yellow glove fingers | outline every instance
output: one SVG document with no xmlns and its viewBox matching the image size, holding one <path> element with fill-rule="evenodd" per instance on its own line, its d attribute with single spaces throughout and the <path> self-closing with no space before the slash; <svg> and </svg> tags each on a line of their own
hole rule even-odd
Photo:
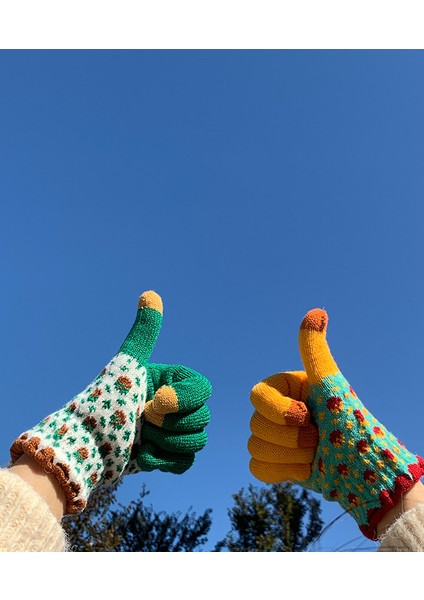
<svg viewBox="0 0 424 600">
<path fill-rule="evenodd" d="M 299 332 L 299 347 L 301 356 L 308 378 L 310 384 L 316 384 L 321 382 L 323 378 L 338 373 L 339 369 L 333 358 L 326 339 L 326 333 L 328 321 L 328 316 L 326 311 L 317 308 L 308 312 L 302 321 Z"/>
<path fill-rule="evenodd" d="M 307 397 L 309 388 L 306 373 L 302 372 L 292 372 L 290 373 L 278 373 L 267 378 L 256 385 L 252 389 L 250 398 L 253 405 L 258 412 L 276 424 L 286 425 L 305 426 L 309 424 L 309 413 L 304 402 Z"/>
<path fill-rule="evenodd" d="M 249 438 L 248 445 L 248 450 L 252 458 L 268 463 L 299 464 L 310 464 L 313 460 L 315 452 L 315 448 L 290 448 L 271 443 L 260 439 L 253 435 Z"/>
<path fill-rule="evenodd" d="M 316 448 L 318 441 L 318 433 L 317 429 L 314 425 L 310 424 L 304 427 L 288 426 L 275 423 L 271 421 L 256 411 L 255 411 L 251 418 L 250 425 L 251 432 L 259 439 L 289 448 Z"/>
<path fill-rule="evenodd" d="M 252 458 L 249 465 L 250 470 L 253 475 L 262 482 L 272 484 L 290 480 L 293 480 L 301 482 L 307 480 L 311 474 L 311 466 L 306 464 L 278 464 L 266 463 L 256 459 Z"/>
</svg>

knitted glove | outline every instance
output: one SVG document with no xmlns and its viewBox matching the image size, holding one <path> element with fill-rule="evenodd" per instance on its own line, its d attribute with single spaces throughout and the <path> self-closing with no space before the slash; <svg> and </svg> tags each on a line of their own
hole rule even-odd
<svg viewBox="0 0 424 600">
<path fill-rule="evenodd" d="M 195 459 L 195 454 L 206 445 L 207 435 L 204 429 L 210 421 L 210 410 L 205 403 L 211 395 L 211 384 L 203 375 L 187 367 L 181 365 L 149 364 L 147 368 L 147 401 L 144 411 L 144 422 L 142 426 L 137 427 L 136 437 L 131 454 L 131 458 L 123 474 L 156 470 L 181 474 L 191 467 Z"/>
<path fill-rule="evenodd" d="M 256 385 L 251 392 L 251 401 L 256 409 L 251 422 L 252 435 L 248 445 L 251 456 L 250 468 L 253 475 L 263 482 L 274 483 L 288 480 L 320 493 L 328 500 L 337 502 L 354 517 L 363 535 L 376 540 L 376 526 L 387 512 L 396 505 L 402 495 L 410 489 L 424 474 L 424 460 L 407 450 L 403 444 L 369 413 L 339 370 L 332 356 L 326 340 L 328 318 L 325 310 L 315 309 L 307 313 L 300 327 L 299 338 L 300 353 L 306 372 L 282 373 L 271 377 Z M 316 440 L 316 425 L 319 436 Z"/>
<path fill-rule="evenodd" d="M 52 473 L 64 490 L 67 500 L 67 513 L 76 513 L 83 510 L 92 491 L 102 485 L 111 485 L 124 474 L 156 469 L 181 474 L 193 464 L 195 453 L 205 446 L 207 438 L 204 428 L 209 423 L 210 413 L 205 403 L 211 393 L 211 386 L 208 380 L 197 372 L 182 366 L 150 364 L 149 360 L 161 328 L 163 311 L 161 297 L 149 290 L 140 296 L 136 318 L 131 330 L 117 353 L 94 380 L 65 406 L 47 417 L 15 440 L 10 449 L 13 463 L 24 453 L 30 456 L 48 472 Z"/>
</svg>

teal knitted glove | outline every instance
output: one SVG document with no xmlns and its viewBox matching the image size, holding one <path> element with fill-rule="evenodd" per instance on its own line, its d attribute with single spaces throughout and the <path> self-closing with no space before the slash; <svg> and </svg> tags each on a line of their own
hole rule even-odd
<svg viewBox="0 0 424 600">
<path fill-rule="evenodd" d="M 364 406 L 339 370 L 326 343 L 327 315 L 324 310 L 316 309 L 309 312 L 303 320 L 299 334 L 299 347 L 310 385 L 307 403 L 313 420 L 319 429 L 319 440 L 309 479 L 298 483 L 321 493 L 329 500 L 335 500 L 353 516 L 363 534 L 370 539 L 376 539 L 376 526 L 382 518 L 421 477 L 424 473 L 424 460 L 407 450 Z"/>
<path fill-rule="evenodd" d="M 256 409 L 251 421 L 252 435 L 247 446 L 251 454 L 250 469 L 254 476 L 267 483 L 290 481 L 320 493 L 329 501 L 336 501 L 355 519 L 364 535 L 376 540 L 376 529 L 379 522 L 424 473 L 424 460 L 407 450 L 364 406 L 339 370 L 332 356 L 326 340 L 328 318 L 326 312 L 320 309 L 315 309 L 307 313 L 301 324 L 299 334 L 299 347 L 305 371 L 280 373 L 267 378 L 252 389 L 251 399 Z"/>
<path fill-rule="evenodd" d="M 205 446 L 208 439 L 204 430 L 210 419 L 210 412 L 205 403 L 211 394 L 211 385 L 205 377 L 189 368 L 177 365 L 159 365 L 150 363 L 149 359 L 160 331 L 163 311 L 161 299 L 153 290 L 140 295 L 136 320 L 118 352 L 97 377 L 65 406 L 47 417 L 16 439 L 10 448 L 13 463 L 24 453 L 30 456 L 48 472 L 52 473 L 64 490 L 67 500 L 67 513 L 76 513 L 83 510 L 92 491 L 102 485 L 110 485 L 127 473 L 156 469 L 181 474 L 193 464 L 196 453 Z"/>
</svg>

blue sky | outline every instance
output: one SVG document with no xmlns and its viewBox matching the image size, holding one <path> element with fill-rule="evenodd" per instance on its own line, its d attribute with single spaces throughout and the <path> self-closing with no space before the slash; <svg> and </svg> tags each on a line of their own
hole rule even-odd
<svg viewBox="0 0 424 600">
<path fill-rule="evenodd" d="M 191 470 L 182 476 L 152 473 L 126 477 L 119 499 L 132 500 L 145 482 L 156 510 L 176 511 L 213 509 L 213 525 L 205 551 L 229 531 L 228 509 L 233 505 L 232 494 L 257 481 L 249 474 L 247 444 L 251 414 L 250 389 L 259 380 L 277 371 L 301 369 L 296 333 L 306 311 L 323 306 L 330 316 L 328 339 L 339 366 L 369 410 L 416 453 L 424 453 L 421 423 L 424 416 L 421 394 L 423 261 L 424 187 L 424 51 L 247 51 L 49 51 L 0 51 L 0 216 L 3 230 L 0 238 L 3 426 L 0 441 L 0 463 L 6 464 L 12 438 L 78 394 L 116 352 L 133 321 L 139 293 L 154 288 L 164 299 L 164 325 L 151 360 L 183 363 L 206 374 L 213 383 L 208 443 Z M 346 516 L 329 529 L 315 550 L 376 549 L 361 537 L 353 520 Z M 338 505 L 322 501 L 324 522 L 328 523 L 342 512 Z"/>
</svg>

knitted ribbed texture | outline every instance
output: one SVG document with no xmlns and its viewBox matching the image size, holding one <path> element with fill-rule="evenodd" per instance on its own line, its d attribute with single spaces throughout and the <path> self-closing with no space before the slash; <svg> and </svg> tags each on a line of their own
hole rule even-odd
<svg viewBox="0 0 424 600">
<path fill-rule="evenodd" d="M 326 339 L 328 316 L 323 309 L 315 309 L 308 312 L 301 324 L 299 334 L 299 348 L 305 372 L 282 373 L 269 377 L 255 386 L 251 394 L 251 400 L 256 410 L 251 422 L 252 435 L 247 446 L 251 455 L 250 470 L 255 477 L 264 482 L 273 483 L 289 480 L 323 495 L 326 500 L 336 501 L 356 520 L 362 533 L 370 539 L 377 540 L 377 525 L 424 474 L 424 459 L 410 451 L 367 410 L 339 369 L 333 358 Z M 314 429 L 318 429 L 318 437 L 314 443 Z"/>
<path fill-rule="evenodd" d="M 299 335 L 299 348 L 310 385 L 307 403 L 313 421 L 319 428 L 319 441 L 314 460 L 311 466 L 311 477 L 301 484 L 323 494 L 325 499 L 337 501 L 355 519 L 364 535 L 372 540 L 377 538 L 376 529 L 379 522 L 424 473 L 424 459 L 411 452 L 368 411 L 337 367 L 326 340 L 328 317 L 323 309 L 315 309 L 308 312 L 301 325 Z"/>
<path fill-rule="evenodd" d="M 66 550 L 66 538 L 63 530 L 44 499 L 25 481 L 19 476 L 6 469 L 0 469 L 0 552 L 62 552 Z"/>
<path fill-rule="evenodd" d="M 211 393 L 211 384 L 204 376 L 185 366 L 150 363 L 149 359 L 161 328 L 163 307 L 161 297 L 153 291 L 147 291 L 140 296 L 136 318 L 130 332 L 113 358 L 92 382 L 64 406 L 21 434 L 13 443 L 10 450 L 13 464 L 23 454 L 30 456 L 45 472 L 53 475 L 64 491 L 67 500 L 66 513 L 77 513 L 83 510 L 92 491 L 102 485 L 110 485 L 126 474 L 158 469 L 162 471 L 180 474 L 192 466 L 196 453 L 206 445 L 207 436 L 203 429 L 209 422 L 210 412 L 205 403 Z"/>
<path fill-rule="evenodd" d="M 129 461 L 140 417 L 146 400 L 147 384 L 146 362 L 152 351 L 160 330 L 162 319 L 162 301 L 154 291 L 147 291 L 140 298 L 136 319 L 120 350 L 91 383 L 62 408 L 46 417 L 42 421 L 20 435 L 11 446 L 11 457 L 13 463 L 25 452 L 47 472 L 52 473 L 65 493 L 67 501 L 66 512 L 73 514 L 83 510 L 92 491 L 101 485 L 112 485 L 121 477 Z"/>
<path fill-rule="evenodd" d="M 387 531 L 380 541 L 380 545 L 377 551 L 382 552 L 424 552 L 424 503 L 404 513 Z"/>
</svg>

